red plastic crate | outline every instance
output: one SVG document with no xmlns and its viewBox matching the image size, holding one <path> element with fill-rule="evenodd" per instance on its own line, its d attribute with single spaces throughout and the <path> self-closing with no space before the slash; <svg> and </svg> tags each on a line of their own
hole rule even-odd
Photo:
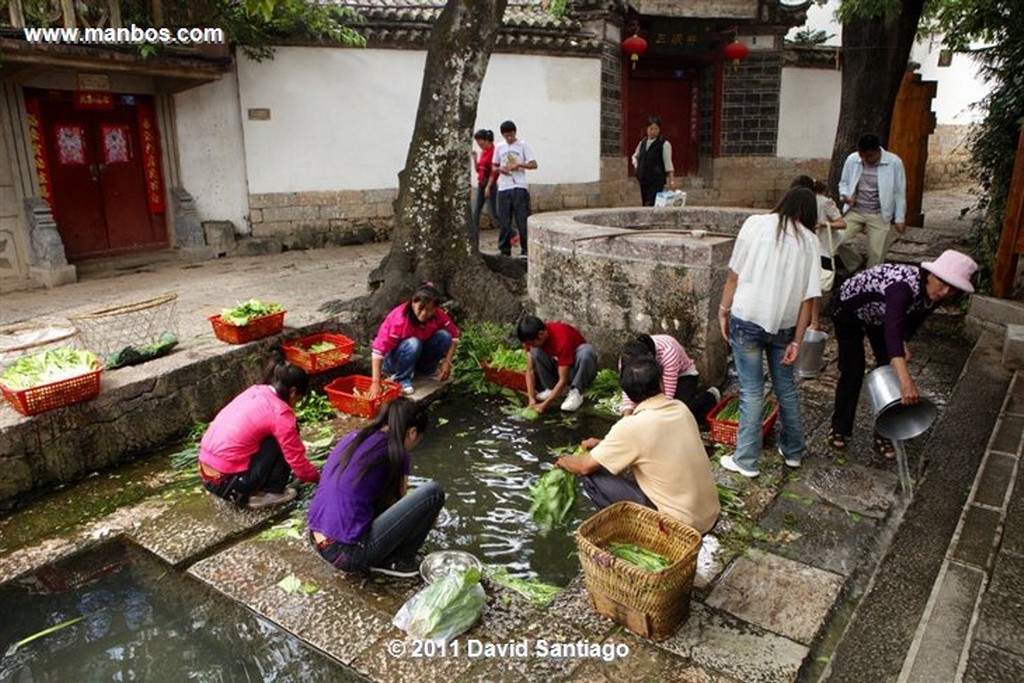
<svg viewBox="0 0 1024 683">
<path fill-rule="evenodd" d="M 97 364 L 96 369 L 77 376 L 20 390 L 12 389 L 0 382 L 0 391 L 13 408 L 24 415 L 29 416 L 94 398 L 100 393 L 100 376 L 103 368 Z"/>
<path fill-rule="evenodd" d="M 718 443 L 735 446 L 737 442 L 738 422 L 730 420 L 719 420 L 716 416 L 734 399 L 738 399 L 738 395 L 734 394 L 723 397 L 720 401 L 708 414 L 706 418 L 710 426 L 712 439 Z M 769 415 L 762 423 L 762 438 L 766 438 L 771 432 L 777 420 L 779 412 L 779 406 L 777 401 L 772 395 L 764 399 L 773 404 L 773 408 Z"/>
<path fill-rule="evenodd" d="M 390 380 L 382 380 L 382 394 L 373 399 L 356 395 L 354 390 L 364 393 L 369 391 L 372 381 L 371 377 L 359 375 L 352 375 L 338 378 L 326 385 L 324 389 L 330 402 L 337 410 L 352 415 L 372 419 L 376 416 L 380 406 L 399 397 L 401 390 L 400 385 Z"/>
<path fill-rule="evenodd" d="M 492 368 L 485 362 L 481 362 L 479 366 L 483 369 L 485 378 L 492 383 L 515 390 L 523 392 L 527 391 L 525 374 L 522 372 L 518 372 L 502 368 Z"/>
<path fill-rule="evenodd" d="M 356 343 L 351 339 L 341 334 L 323 333 L 308 336 L 282 344 L 282 349 L 288 362 L 304 369 L 307 373 L 314 374 L 345 365 L 350 359 Z M 320 342 L 332 343 L 336 348 L 320 352 L 312 352 L 307 349 Z"/>
<path fill-rule="evenodd" d="M 242 344 L 276 334 L 282 331 L 286 311 L 282 310 L 276 313 L 251 319 L 246 326 L 237 326 L 223 321 L 220 315 L 209 316 L 208 320 L 212 323 L 215 336 L 220 340 L 232 344 Z"/>
</svg>

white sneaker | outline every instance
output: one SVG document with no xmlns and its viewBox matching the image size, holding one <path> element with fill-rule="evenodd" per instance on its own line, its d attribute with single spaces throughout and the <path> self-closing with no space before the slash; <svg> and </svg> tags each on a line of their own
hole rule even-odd
<svg viewBox="0 0 1024 683">
<path fill-rule="evenodd" d="M 401 394 L 406 396 L 411 395 L 416 391 L 412 383 L 408 382 L 401 385 Z"/>
<path fill-rule="evenodd" d="M 779 454 L 783 457 L 786 466 L 793 468 L 797 468 L 801 467 L 801 460 L 797 459 L 787 458 L 780 447 L 778 449 Z"/>
<path fill-rule="evenodd" d="M 552 393 L 552 389 L 544 389 L 536 394 L 537 401 L 543 401 L 549 398 Z"/>
<path fill-rule="evenodd" d="M 743 476 L 749 478 L 754 478 L 758 476 L 759 472 L 755 470 L 750 470 L 740 466 L 739 464 L 734 461 L 731 455 L 725 455 L 720 457 L 720 463 L 723 468 L 730 471 L 741 474 Z"/>
<path fill-rule="evenodd" d="M 572 388 L 564 401 L 561 405 L 561 410 L 570 412 L 574 412 L 580 408 L 583 402 L 583 397 L 577 388 Z"/>
<path fill-rule="evenodd" d="M 296 489 L 290 487 L 281 493 L 263 492 L 249 496 L 248 509 L 259 509 L 289 502 L 297 497 L 297 493 Z"/>
</svg>

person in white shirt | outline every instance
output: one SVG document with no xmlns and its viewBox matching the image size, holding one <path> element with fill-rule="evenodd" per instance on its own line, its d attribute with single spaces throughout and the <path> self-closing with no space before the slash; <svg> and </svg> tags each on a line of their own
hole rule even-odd
<svg viewBox="0 0 1024 683">
<path fill-rule="evenodd" d="M 731 346 L 740 386 L 740 415 L 735 453 L 719 459 L 724 468 L 750 478 L 758 476 L 757 466 L 762 447 L 762 415 L 764 396 L 764 361 L 767 356 L 769 371 L 781 414 L 780 450 L 788 467 L 799 467 L 805 450 L 805 440 L 794 371 L 804 333 L 809 323 L 814 299 L 820 295 L 820 270 L 818 241 L 813 231 L 817 218 L 817 203 L 813 192 L 803 186 L 789 189 L 770 214 L 752 216 L 745 221 L 735 242 L 719 310 L 720 331 Z"/>
<path fill-rule="evenodd" d="M 652 335 L 641 334 L 624 345 L 620 353 L 619 363 L 621 367 L 631 361 L 646 357 L 654 359 L 662 369 L 662 383 L 664 395 L 681 401 L 688 407 L 701 427 L 706 426 L 706 416 L 720 400 L 720 392 L 715 386 L 703 391 L 698 390 L 699 377 L 696 364 L 688 355 L 681 343 L 674 336 L 663 334 Z M 621 411 L 623 415 L 631 415 L 637 404 L 623 391 Z"/>
<path fill-rule="evenodd" d="M 489 189 L 493 194 L 493 185 L 497 185 L 497 205 L 499 228 L 499 252 L 506 257 L 511 256 L 512 238 L 515 233 L 510 226 L 514 214 L 520 241 L 521 259 L 528 256 L 527 233 L 527 219 L 531 212 L 529 194 L 526 179 L 526 170 L 534 170 L 538 168 L 537 162 L 530 147 L 522 140 L 517 139 L 517 129 L 515 123 L 509 120 L 500 124 L 500 131 L 504 141 L 496 146 L 493 158 L 493 171 L 489 184 Z"/>
<path fill-rule="evenodd" d="M 896 155 L 883 149 L 877 135 L 865 134 L 858 140 L 858 150 L 849 155 L 844 164 L 838 188 L 842 200 L 845 204 L 845 217 L 847 226 L 837 251 L 845 266 L 855 271 L 863 259 L 851 242 L 863 231 L 867 236 L 867 250 L 866 269 L 884 262 L 891 239 L 891 226 L 901 235 L 906 230 L 906 175 L 902 160 Z"/>
</svg>

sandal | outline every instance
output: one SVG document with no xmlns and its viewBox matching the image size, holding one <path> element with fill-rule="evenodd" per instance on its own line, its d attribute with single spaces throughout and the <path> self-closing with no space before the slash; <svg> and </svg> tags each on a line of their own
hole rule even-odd
<svg viewBox="0 0 1024 683">
<path fill-rule="evenodd" d="M 848 446 L 848 437 L 833 430 L 829 434 L 829 443 L 832 448 L 836 450 L 846 450 Z"/>
<path fill-rule="evenodd" d="M 893 442 L 889 439 L 878 434 L 875 434 L 874 439 L 874 446 L 878 454 L 882 456 L 885 460 L 890 461 L 896 459 L 896 451 Z"/>
</svg>

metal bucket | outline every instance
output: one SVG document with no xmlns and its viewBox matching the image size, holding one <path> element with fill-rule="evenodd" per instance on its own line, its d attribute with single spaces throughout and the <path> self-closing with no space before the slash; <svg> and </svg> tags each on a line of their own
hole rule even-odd
<svg viewBox="0 0 1024 683">
<path fill-rule="evenodd" d="M 929 429 L 937 417 L 937 408 L 928 398 L 920 397 L 917 403 L 912 405 L 903 405 L 899 379 L 894 369 L 888 365 L 877 368 L 868 375 L 866 382 L 868 392 L 875 421 L 875 431 L 880 435 L 895 441 L 903 441 L 917 437 Z"/>
<path fill-rule="evenodd" d="M 829 336 L 821 330 L 806 329 L 797 363 L 797 375 L 802 378 L 813 378 L 819 375 L 824 364 L 823 359 L 825 346 Z"/>
</svg>

